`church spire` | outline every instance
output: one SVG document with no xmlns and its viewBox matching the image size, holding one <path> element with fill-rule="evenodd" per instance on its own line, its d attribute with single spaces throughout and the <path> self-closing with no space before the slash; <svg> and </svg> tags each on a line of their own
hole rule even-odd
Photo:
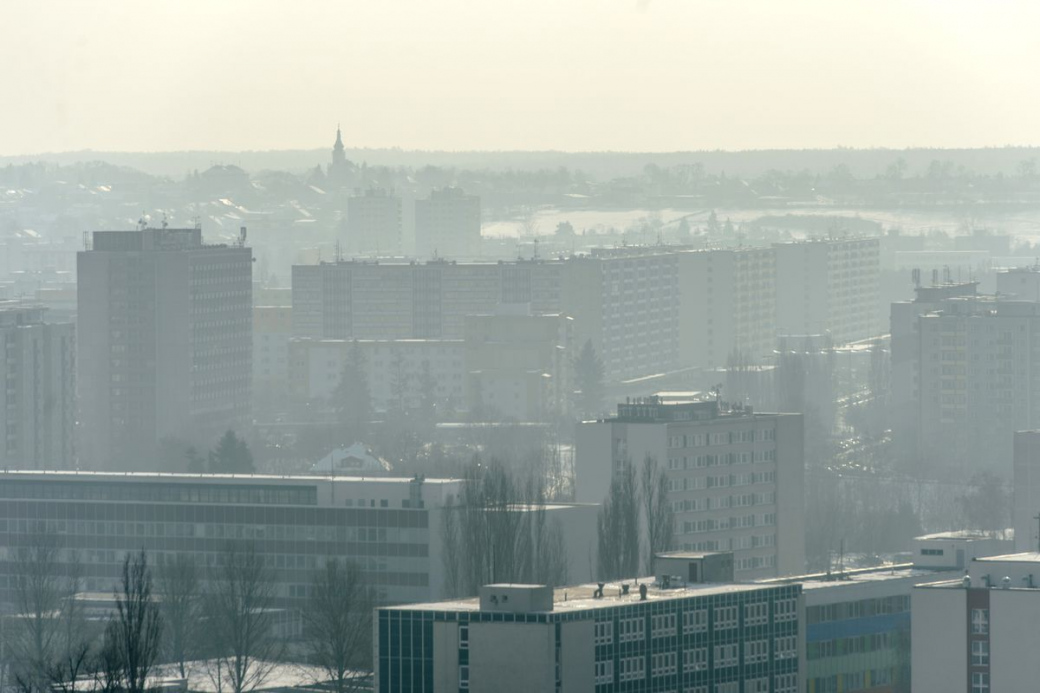
<svg viewBox="0 0 1040 693">
<path fill-rule="evenodd" d="M 337 124 L 337 134 L 336 139 L 332 153 L 332 164 L 334 168 L 340 166 L 346 162 L 343 141 L 342 143 L 341 130 L 339 124 Z"/>
</svg>

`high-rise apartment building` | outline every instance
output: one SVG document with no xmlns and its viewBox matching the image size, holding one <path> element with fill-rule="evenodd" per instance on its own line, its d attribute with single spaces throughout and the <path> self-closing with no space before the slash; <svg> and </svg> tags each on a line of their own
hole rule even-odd
<svg viewBox="0 0 1040 693">
<path fill-rule="evenodd" d="M 680 320 L 679 253 L 651 247 L 602 250 L 562 260 L 485 263 L 459 263 L 440 260 L 422 263 L 350 261 L 293 267 L 293 316 L 295 336 L 323 339 L 462 339 L 466 316 L 495 314 L 501 306 L 523 305 L 532 314 L 562 314 L 573 318 L 573 341 L 577 350 L 590 339 L 603 363 L 607 380 L 623 380 L 674 371 L 680 367 Z"/>
<path fill-rule="evenodd" d="M 252 360 L 252 256 L 249 247 L 203 244 L 200 229 L 161 228 L 132 231 L 94 231 L 92 247 L 78 256 L 78 322 L 77 337 L 81 433 L 80 457 L 84 467 L 96 469 L 147 469 L 152 463 L 157 442 L 165 438 L 186 441 L 205 449 L 212 445 L 223 431 L 248 424 L 251 402 Z"/>
<path fill-rule="evenodd" d="M 399 256 L 402 252 L 402 222 L 401 199 L 390 191 L 382 189 L 368 189 L 363 192 L 358 191 L 347 201 L 347 224 L 346 249 L 350 254 L 385 256 Z"/>
<path fill-rule="evenodd" d="M 891 347 L 891 400 L 894 450 L 907 463 L 915 463 L 919 458 L 919 438 L 918 434 L 919 418 L 920 349 L 919 320 L 920 316 L 937 310 L 943 302 L 951 298 L 976 296 L 977 283 L 966 283 L 915 287 L 915 300 L 898 302 L 891 304 L 890 321 Z"/>
<path fill-rule="evenodd" d="M 681 359 L 682 365 L 705 368 L 727 367 L 734 358 L 741 364 L 756 364 L 772 354 L 775 347 L 777 306 L 775 252 L 769 247 L 688 251 L 678 254 L 679 269 L 680 313 L 679 322 Z"/>
<path fill-rule="evenodd" d="M 675 522 L 674 548 L 690 551 L 734 551 L 736 576 L 742 580 L 803 573 L 804 569 L 804 453 L 802 416 L 798 414 L 763 414 L 744 408 L 725 406 L 713 399 L 702 400 L 687 394 L 667 393 L 618 405 L 616 418 L 583 423 L 577 428 L 576 497 L 580 502 L 603 502 L 614 474 L 628 463 L 639 469 L 649 455 L 667 472 Z"/>
<path fill-rule="evenodd" d="M 493 314 L 500 304 L 527 304 L 532 313 L 558 313 L 560 305 L 560 268 L 559 264 L 527 261 L 491 263 L 456 263 L 442 260 L 420 263 L 354 261 L 293 266 L 293 330 L 295 336 L 323 339 L 361 339 L 384 340 L 407 339 L 462 339 L 466 315 Z"/>
<path fill-rule="evenodd" d="M 680 303 L 678 254 L 663 248 L 636 248 L 594 249 L 590 255 L 572 257 L 562 262 L 561 289 L 562 312 L 574 318 L 575 349 L 580 350 L 587 339 L 591 341 L 602 361 L 606 379 L 616 381 L 675 371 L 680 367 Z"/>
<path fill-rule="evenodd" d="M 650 691 L 682 691 L 686 693 L 801 693 L 804 679 L 801 670 L 801 586 L 722 582 L 706 584 L 692 575 L 710 556 L 674 557 L 656 563 L 685 564 L 671 574 L 640 580 L 552 588 L 540 585 L 493 584 L 482 587 L 478 598 L 377 609 L 375 629 L 376 690 L 380 693 L 467 691 L 598 693 Z"/>
<path fill-rule="evenodd" d="M 1040 427 L 1040 303 L 1002 300 L 981 296 L 943 300 L 934 311 L 917 315 L 916 348 L 913 357 L 917 379 L 915 391 L 917 448 L 922 462 L 934 470 L 969 476 L 979 470 L 988 469 L 1006 477 L 1011 475 L 1013 432 Z M 893 363 L 896 356 L 896 341 L 893 333 Z"/>
<path fill-rule="evenodd" d="M 440 257 L 444 258 L 473 257 L 480 255 L 481 227 L 481 212 L 480 197 L 473 195 L 468 195 L 458 188 L 451 187 L 432 191 L 429 198 L 415 201 L 415 228 L 417 253 L 422 258 Z"/>
<path fill-rule="evenodd" d="M 75 388 L 75 351 L 74 328 L 73 324 L 52 324 L 45 321 L 45 309 L 9 301 L 0 301 L 0 405 L 0 466 L 7 468 L 58 469 L 72 468 L 75 464 L 74 432 L 76 417 Z"/>
<path fill-rule="evenodd" d="M 776 268 L 776 328 L 781 334 L 797 335 L 830 333 L 836 345 L 877 337 L 883 332 L 879 311 L 880 273 L 880 240 L 876 238 L 832 238 L 810 240 L 774 245 Z"/>
</svg>

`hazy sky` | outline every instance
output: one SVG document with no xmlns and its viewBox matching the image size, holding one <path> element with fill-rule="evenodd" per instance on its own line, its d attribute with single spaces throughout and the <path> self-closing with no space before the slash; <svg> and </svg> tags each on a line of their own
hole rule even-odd
<svg viewBox="0 0 1040 693">
<path fill-rule="evenodd" d="M 3 0 L 0 10 L 0 155 L 81 149 L 140 151 L 191 149 L 237 150 L 328 147 L 340 121 L 347 146 L 440 149 L 682 150 L 853 146 L 972 146 L 1040 143 L 1040 92 L 1035 85 L 1040 56 L 1040 3 L 965 0 L 244 0 Z"/>
</svg>

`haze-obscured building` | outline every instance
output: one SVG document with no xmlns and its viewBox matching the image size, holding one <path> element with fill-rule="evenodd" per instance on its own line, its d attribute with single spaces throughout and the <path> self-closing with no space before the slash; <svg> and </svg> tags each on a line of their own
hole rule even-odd
<svg viewBox="0 0 1040 693">
<path fill-rule="evenodd" d="M 445 258 L 474 257 L 480 255 L 481 227 L 481 205 L 479 196 L 466 194 L 461 188 L 448 187 L 431 191 L 429 198 L 415 201 L 415 229 L 417 254 L 423 258 L 441 257 Z"/>
<path fill-rule="evenodd" d="M 73 323 L 47 323 L 45 308 L 11 301 L 0 301 L 0 380 L 3 396 L 0 400 L 0 466 L 7 468 L 62 469 L 75 467 L 76 455 L 74 442 L 76 415 L 75 340 Z"/>
<path fill-rule="evenodd" d="M 1014 431 L 1040 427 L 1040 302 L 1003 301 L 990 296 L 946 299 L 934 311 L 917 316 L 917 363 L 916 422 L 919 452 L 923 463 L 932 468 L 967 476 L 986 468 L 1008 478 L 1012 471 L 1012 444 Z"/>
<path fill-rule="evenodd" d="M 205 450 L 226 430 L 243 428 L 250 420 L 252 372 L 252 252 L 247 246 L 204 245 L 200 229 L 147 228 L 134 231 L 95 231 L 91 247 L 78 254 L 78 312 L 77 337 L 81 433 L 80 458 L 86 468 L 143 470 L 152 466 L 157 443 L 165 438 L 187 441 Z"/>
<path fill-rule="evenodd" d="M 402 224 L 401 199 L 392 192 L 382 189 L 368 189 L 363 192 L 359 190 L 347 200 L 347 220 L 346 251 L 350 254 L 384 256 L 399 256 L 402 252 Z"/>
<path fill-rule="evenodd" d="M 744 365 L 758 365 L 772 353 L 775 344 L 777 299 L 775 251 L 770 248 L 743 248 L 689 251 L 678 254 L 681 310 L 679 320 L 682 365 L 706 368 L 721 368 L 734 362 Z"/>
<path fill-rule="evenodd" d="M 655 458 L 669 476 L 669 496 L 675 515 L 675 548 L 690 551 L 733 551 L 735 558 L 735 576 L 742 580 L 803 573 L 804 569 L 804 463 L 803 420 L 802 415 L 758 413 L 747 407 L 724 405 L 712 398 L 703 400 L 692 393 L 665 393 L 619 404 L 614 418 L 579 424 L 576 435 L 576 499 L 581 502 L 603 502 L 614 474 L 628 463 L 640 468 L 647 456 Z"/>
<path fill-rule="evenodd" d="M 880 286 L 880 242 L 878 238 L 831 238 L 807 240 L 773 245 L 776 261 L 776 328 L 782 334 L 820 334 L 828 332 L 837 345 L 876 337 L 883 333 L 878 301 Z"/>
</svg>

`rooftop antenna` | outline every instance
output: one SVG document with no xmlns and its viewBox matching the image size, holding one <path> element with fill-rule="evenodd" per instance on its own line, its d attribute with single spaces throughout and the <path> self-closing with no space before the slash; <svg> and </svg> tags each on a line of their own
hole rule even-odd
<svg viewBox="0 0 1040 693">
<path fill-rule="evenodd" d="M 201 228 L 201 218 L 197 215 L 193 217 L 194 229 L 196 230 L 200 230 Z"/>
</svg>

